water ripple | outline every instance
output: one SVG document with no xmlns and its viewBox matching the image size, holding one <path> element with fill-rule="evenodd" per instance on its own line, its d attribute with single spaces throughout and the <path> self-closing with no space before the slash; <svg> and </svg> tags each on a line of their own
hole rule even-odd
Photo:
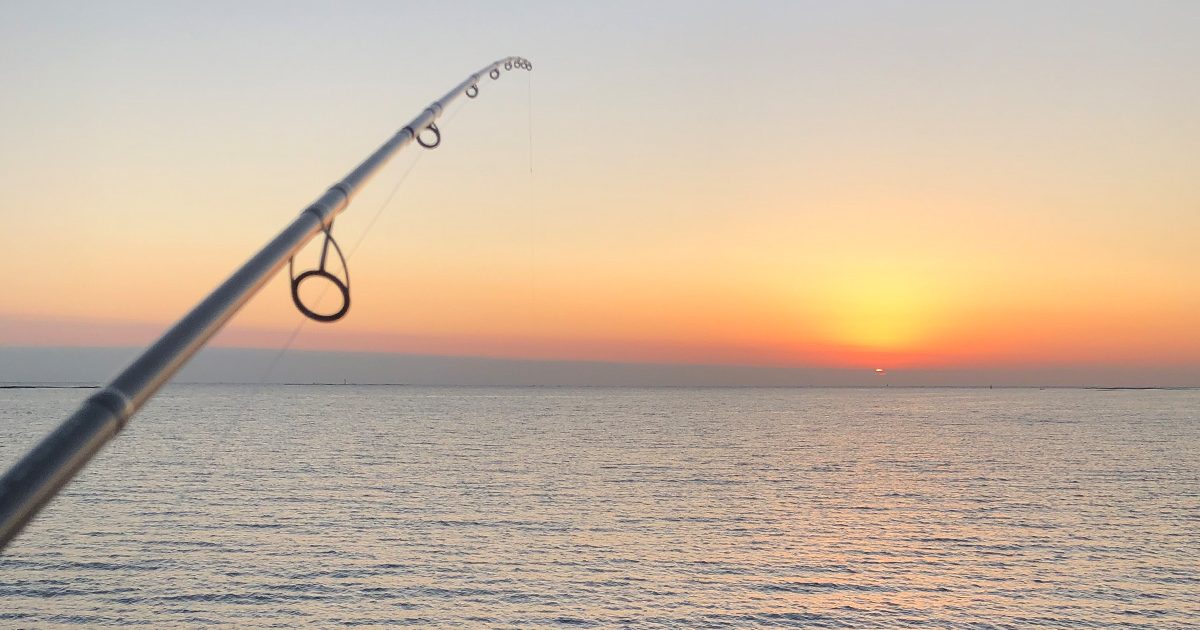
<svg viewBox="0 0 1200 630">
<path fill-rule="evenodd" d="M 801 627 L 808 628 L 1179 628 L 1200 626 L 1200 418 L 1200 391 L 1107 392 L 1058 390 L 527 389 L 179 386 L 166 390 L 0 558 L 0 627 L 125 625 L 271 627 L 316 626 L 564 628 L 618 627 L 669 628 Z M 79 400 L 70 390 L 2 390 L 0 394 L 0 465 L 9 463 Z"/>
</svg>

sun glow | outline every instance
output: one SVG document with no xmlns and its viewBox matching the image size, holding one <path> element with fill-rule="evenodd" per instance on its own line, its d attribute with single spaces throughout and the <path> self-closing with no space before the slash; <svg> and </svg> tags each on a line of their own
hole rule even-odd
<svg viewBox="0 0 1200 630">
<path fill-rule="evenodd" d="M 934 316 L 938 311 L 933 291 L 920 278 L 886 273 L 858 273 L 831 286 L 826 302 L 829 309 L 827 333 L 830 341 L 859 349 L 888 352 L 912 351 L 928 339 L 932 332 Z"/>
</svg>

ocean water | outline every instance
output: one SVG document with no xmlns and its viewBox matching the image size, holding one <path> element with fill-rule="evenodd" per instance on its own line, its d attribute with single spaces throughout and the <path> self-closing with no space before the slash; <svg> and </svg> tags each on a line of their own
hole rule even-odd
<svg viewBox="0 0 1200 630">
<path fill-rule="evenodd" d="M 1200 626 L 1200 391 L 897 389 L 724 389 L 450 388 L 327 386 L 170 386 L 0 557 L 0 627 L 102 625 L 284 627 L 300 626 L 543 627 L 953 627 L 1176 628 Z M 0 464 L 6 467 L 90 392 L 88 390 L 0 390 Z"/>
</svg>

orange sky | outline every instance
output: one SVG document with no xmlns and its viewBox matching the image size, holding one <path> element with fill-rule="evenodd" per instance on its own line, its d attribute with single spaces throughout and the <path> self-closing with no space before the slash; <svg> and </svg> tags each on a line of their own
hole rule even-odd
<svg viewBox="0 0 1200 630">
<path fill-rule="evenodd" d="M 352 259 L 354 307 L 342 323 L 305 325 L 294 347 L 483 356 L 875 368 L 1072 364 L 1200 364 L 1200 188 L 1200 90 L 1194 76 L 1200 53 L 1188 28 L 1200 11 L 1183 4 L 1156 13 L 1108 6 L 1061 29 L 1062 9 L 1027 6 L 820 9 L 763 3 L 740 13 L 714 3 L 677 16 L 661 7 L 631 24 L 627 5 L 544 11 L 538 19 L 467 26 L 463 47 L 419 67 L 405 62 L 430 34 L 397 41 L 374 14 L 308 7 L 279 26 L 250 10 L 235 29 L 202 7 L 159 7 L 155 31 L 93 7 L 97 15 L 57 16 L 30 7 L 1 29 L 0 77 L 18 96 L 0 103 L 0 210 L 6 220 L 0 244 L 10 263 L 0 308 L 0 345 L 138 345 L 153 338 L 315 197 L 436 95 L 484 62 L 507 53 L 533 58 L 535 73 L 507 75 L 443 123 L 445 145 L 423 156 Z M 216 341 L 225 346 L 279 347 L 299 320 L 282 279 L 275 279 Z M 398 177 L 419 156 L 415 146 L 374 182 L 334 227 L 343 247 L 353 248 Z M 360 36 L 311 51 L 294 32 L 330 21 Z"/>
</svg>

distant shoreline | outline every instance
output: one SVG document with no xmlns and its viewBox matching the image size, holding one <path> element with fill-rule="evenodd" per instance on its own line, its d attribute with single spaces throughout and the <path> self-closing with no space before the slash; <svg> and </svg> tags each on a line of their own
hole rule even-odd
<svg viewBox="0 0 1200 630">
<path fill-rule="evenodd" d="M 1130 386 L 1010 385 L 805 385 L 639 385 L 635 384 L 615 385 L 576 385 L 554 384 L 539 385 L 517 384 L 454 384 L 380 383 L 290 382 L 284 383 L 220 382 L 174 382 L 166 386 L 262 386 L 285 387 L 377 387 L 452 388 L 561 389 L 581 388 L 586 389 L 862 389 L 866 390 L 887 389 L 950 389 L 967 390 L 990 389 L 1017 390 L 1047 390 L 1132 391 L 1185 391 L 1200 390 L 1198 386 Z M 99 389 L 100 384 L 0 384 L 0 390 L 37 389 Z"/>
<path fill-rule="evenodd" d="M 63 384 L 2 384 L 0 389 L 94 389 L 99 388 L 99 385 Z"/>
<path fill-rule="evenodd" d="M 986 367 L 896 368 L 882 375 L 873 368 L 635 363 L 490 358 L 292 350 L 283 361 L 277 351 L 210 347 L 181 369 L 173 383 L 218 383 L 315 385 L 361 384 L 441 386 L 766 387 L 929 387 L 982 388 L 1041 387 L 1137 389 L 1194 388 L 1200 386 L 1200 364 L 1149 366 L 1119 365 L 1081 365 Z M 91 385 L 103 383 L 140 351 L 136 348 L 62 348 L 10 347 L 0 350 L 0 385 Z"/>
</svg>

